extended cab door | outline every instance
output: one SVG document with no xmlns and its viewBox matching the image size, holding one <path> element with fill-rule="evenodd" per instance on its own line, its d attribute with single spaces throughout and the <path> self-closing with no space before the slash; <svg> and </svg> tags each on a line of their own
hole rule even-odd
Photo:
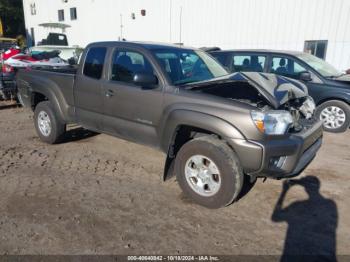
<svg viewBox="0 0 350 262">
<path fill-rule="evenodd" d="M 76 84 L 74 88 L 74 95 L 76 112 L 77 122 L 87 128 L 94 130 L 102 130 L 102 118 L 104 110 L 103 103 L 102 83 L 104 63 L 106 57 L 107 49 L 106 47 L 91 47 L 87 52 L 85 59 L 82 63 L 82 65 L 77 74 L 76 79 Z"/>
<path fill-rule="evenodd" d="M 151 58 L 139 50 L 120 48 L 115 48 L 110 55 L 110 61 L 109 76 L 104 82 L 103 86 L 104 100 L 104 113 L 103 124 L 106 132 L 129 140 L 158 147 L 159 145 L 159 140 L 157 132 L 157 127 L 162 114 L 163 94 L 163 86 L 160 81 L 155 86 L 139 86 L 134 84 L 133 79 L 135 74 L 143 74 L 159 76 L 155 69 L 154 62 L 152 65 Z"/>
</svg>

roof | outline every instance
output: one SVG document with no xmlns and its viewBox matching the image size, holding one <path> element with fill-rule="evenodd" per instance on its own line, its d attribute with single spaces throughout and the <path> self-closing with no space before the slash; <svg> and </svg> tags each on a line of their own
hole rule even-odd
<svg viewBox="0 0 350 262">
<path fill-rule="evenodd" d="M 274 53 L 283 54 L 298 55 L 304 53 L 300 51 L 286 50 L 282 50 L 264 49 L 229 49 L 231 50 L 226 50 L 212 51 L 213 53 L 226 52 L 239 52 L 256 53 Z"/>
<path fill-rule="evenodd" d="M 14 38 L 0 37 L 0 41 L 5 41 L 14 42 L 17 40 Z"/>
<path fill-rule="evenodd" d="M 190 47 L 177 44 L 167 43 L 150 42 L 134 41 L 104 41 L 100 42 L 94 42 L 88 45 L 99 45 L 112 46 L 117 44 L 122 45 L 120 44 L 125 44 L 142 47 L 148 49 L 152 50 L 153 49 L 172 48 L 175 49 L 191 49 L 189 50 L 198 49 L 196 48 Z"/>
<path fill-rule="evenodd" d="M 65 29 L 71 27 L 70 25 L 61 23 L 41 23 L 43 24 L 39 24 L 39 26 L 50 28 L 56 28 Z"/>
</svg>

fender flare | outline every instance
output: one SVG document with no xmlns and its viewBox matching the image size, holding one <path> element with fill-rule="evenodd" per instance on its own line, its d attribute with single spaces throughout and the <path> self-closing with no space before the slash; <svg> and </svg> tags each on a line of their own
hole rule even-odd
<svg viewBox="0 0 350 262">
<path fill-rule="evenodd" d="M 57 85 L 52 81 L 48 79 L 40 77 L 40 81 L 32 79 L 35 81 L 29 88 L 29 91 L 31 95 L 31 105 L 33 105 L 33 93 L 38 93 L 43 95 L 48 98 L 48 99 L 52 104 L 54 108 L 55 111 L 60 119 L 61 120 L 65 122 L 68 121 L 68 109 L 69 107 L 62 93 Z"/>
<path fill-rule="evenodd" d="M 242 133 L 235 127 L 226 121 L 222 119 L 215 116 L 190 110 L 185 110 L 179 109 L 171 112 L 166 120 L 163 124 L 163 133 L 161 141 L 161 147 L 165 153 L 167 152 L 177 130 L 179 126 L 185 125 L 206 130 L 225 138 L 245 139 Z"/>
<path fill-rule="evenodd" d="M 350 105 L 350 91 L 349 93 L 341 92 L 324 92 L 326 93 L 322 94 L 318 100 L 320 100 L 317 102 L 317 106 L 319 106 L 325 102 L 332 100 L 339 100 L 344 102 Z"/>
<path fill-rule="evenodd" d="M 172 111 L 167 118 L 163 123 L 162 127 L 164 131 L 162 135 L 161 146 L 162 150 L 167 153 L 167 157 L 165 163 L 163 177 L 164 182 L 168 178 L 172 176 L 173 166 L 175 157 L 171 156 L 170 152 L 172 144 L 176 137 L 179 127 L 184 126 L 190 126 L 201 129 L 206 130 L 220 136 L 220 137 L 227 138 L 245 139 L 241 132 L 235 127 L 229 123 L 222 119 L 215 116 L 190 110 L 183 110 L 181 109 Z"/>
</svg>

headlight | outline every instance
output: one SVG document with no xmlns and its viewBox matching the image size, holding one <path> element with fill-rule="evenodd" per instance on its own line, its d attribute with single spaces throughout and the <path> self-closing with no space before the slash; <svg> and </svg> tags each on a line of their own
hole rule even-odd
<svg viewBox="0 0 350 262">
<path fill-rule="evenodd" d="M 257 128 L 262 132 L 266 134 L 273 135 L 280 135 L 285 134 L 285 133 L 289 127 L 293 122 L 293 120 L 292 115 L 287 111 L 281 110 L 277 110 L 275 111 L 266 111 L 268 112 L 252 111 L 251 114 L 252 118 Z"/>
</svg>

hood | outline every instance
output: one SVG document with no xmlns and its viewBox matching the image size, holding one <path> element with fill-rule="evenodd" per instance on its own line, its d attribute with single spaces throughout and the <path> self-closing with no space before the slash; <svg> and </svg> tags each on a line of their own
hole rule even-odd
<svg viewBox="0 0 350 262">
<path fill-rule="evenodd" d="M 206 81 L 190 84 L 185 87 L 188 89 L 200 89 L 205 88 L 209 86 L 216 85 L 220 85 L 220 83 L 237 82 L 247 82 L 251 85 L 256 88 L 259 93 L 276 109 L 287 102 L 293 99 L 300 98 L 308 96 L 308 90 L 306 86 L 302 83 L 296 80 L 281 76 L 273 74 L 262 73 L 254 72 L 238 72 L 226 76 Z"/>
<path fill-rule="evenodd" d="M 345 74 L 343 75 L 342 75 L 338 77 L 331 79 L 333 80 L 342 82 L 348 84 L 350 84 L 350 74 Z"/>
</svg>

